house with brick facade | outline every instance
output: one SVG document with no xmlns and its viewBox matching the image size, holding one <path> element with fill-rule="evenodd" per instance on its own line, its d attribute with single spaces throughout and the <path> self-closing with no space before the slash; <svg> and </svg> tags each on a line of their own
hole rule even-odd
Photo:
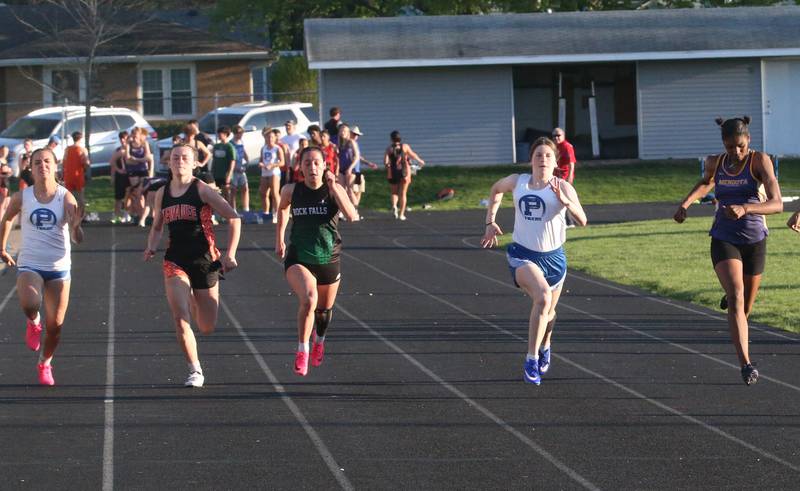
<svg viewBox="0 0 800 491">
<path fill-rule="evenodd" d="M 137 24 L 131 31 L 98 48 L 96 58 L 97 68 L 91 88 L 93 105 L 127 107 L 138 111 L 151 121 L 188 119 L 199 116 L 219 105 L 265 99 L 267 87 L 267 70 L 277 56 L 266 46 L 233 38 L 145 13 L 132 13 L 119 21 Z M 41 6 L 9 6 L 0 4 L 0 129 L 5 128 L 19 117 L 37 108 L 66 104 L 80 104 L 86 99 L 87 77 L 81 67 L 85 65 L 85 43 L 70 17 L 60 10 Z M 35 26 L 48 34 L 37 33 L 30 26 Z"/>
</svg>

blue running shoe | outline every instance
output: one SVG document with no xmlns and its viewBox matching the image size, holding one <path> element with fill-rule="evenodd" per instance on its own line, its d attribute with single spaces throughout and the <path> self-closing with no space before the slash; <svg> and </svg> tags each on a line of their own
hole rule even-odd
<svg viewBox="0 0 800 491">
<path fill-rule="evenodd" d="M 540 374 L 543 375 L 547 373 L 550 367 L 551 349 L 547 348 L 539 351 L 539 355 L 538 366 Z"/>
<path fill-rule="evenodd" d="M 526 358 L 524 366 L 524 380 L 528 383 L 539 385 L 541 384 L 541 378 L 539 370 L 538 360 L 531 360 Z"/>
</svg>

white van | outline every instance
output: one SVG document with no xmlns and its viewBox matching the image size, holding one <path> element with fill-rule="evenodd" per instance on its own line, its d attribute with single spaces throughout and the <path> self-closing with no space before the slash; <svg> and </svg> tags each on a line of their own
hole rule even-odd
<svg viewBox="0 0 800 491">
<path fill-rule="evenodd" d="M 205 114 L 198 122 L 199 129 L 215 142 L 217 138 L 216 129 L 225 126 L 232 128 L 235 124 L 243 127 L 245 131 L 243 138 L 245 149 L 249 157 L 249 164 L 255 164 L 259 161 L 261 148 L 264 144 L 264 139 L 261 132 L 265 127 L 277 128 L 285 135 L 284 123 L 288 120 L 295 121 L 296 133 L 306 135 L 308 126 L 319 123 L 314 118 L 313 105 L 309 103 L 256 101 L 252 102 L 234 104 L 228 107 L 223 107 Z M 162 139 L 158 143 L 161 155 L 172 146 L 171 137 Z M 156 164 L 156 168 L 163 172 L 167 171 Z"/>
<path fill-rule="evenodd" d="M 57 136 L 62 140 L 56 151 L 56 157 L 61 159 L 65 148 L 72 143 L 70 135 L 76 131 L 85 132 L 85 108 L 81 106 L 67 106 L 63 107 L 53 107 L 36 110 L 18 119 L 0 134 L 0 145 L 7 145 L 10 151 L 8 161 L 17 176 L 20 156 L 24 151 L 23 141 L 28 138 L 33 139 L 33 149 L 44 147 L 52 136 Z M 149 123 L 137 112 L 126 108 L 104 107 L 92 107 L 90 111 L 91 117 L 91 135 L 89 144 L 93 169 L 108 168 L 111 155 L 118 146 L 118 133 L 123 130 L 130 130 L 135 127 L 144 127 L 148 130 L 151 151 L 157 155 L 155 143 L 158 135 Z"/>
</svg>

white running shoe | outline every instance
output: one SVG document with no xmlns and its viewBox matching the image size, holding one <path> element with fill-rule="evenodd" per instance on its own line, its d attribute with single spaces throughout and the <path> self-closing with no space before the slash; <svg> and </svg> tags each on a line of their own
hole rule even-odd
<svg viewBox="0 0 800 491">
<path fill-rule="evenodd" d="M 204 374 L 195 371 L 190 373 L 187 379 L 184 384 L 184 386 L 189 387 L 199 388 L 203 387 L 204 383 Z"/>
</svg>

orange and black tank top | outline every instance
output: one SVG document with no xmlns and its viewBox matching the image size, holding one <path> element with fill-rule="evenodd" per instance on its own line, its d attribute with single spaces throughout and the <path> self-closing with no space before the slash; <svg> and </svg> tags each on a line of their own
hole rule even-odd
<svg viewBox="0 0 800 491">
<path fill-rule="evenodd" d="M 216 247 L 212 224 L 212 209 L 208 204 L 203 202 L 199 194 L 198 181 L 195 177 L 185 193 L 179 196 L 172 196 L 170 192 L 170 185 L 165 186 L 161 206 L 161 213 L 164 224 L 169 228 L 169 244 L 164 259 L 173 262 L 180 263 L 205 258 L 216 260 L 219 256 L 219 252 Z"/>
</svg>

